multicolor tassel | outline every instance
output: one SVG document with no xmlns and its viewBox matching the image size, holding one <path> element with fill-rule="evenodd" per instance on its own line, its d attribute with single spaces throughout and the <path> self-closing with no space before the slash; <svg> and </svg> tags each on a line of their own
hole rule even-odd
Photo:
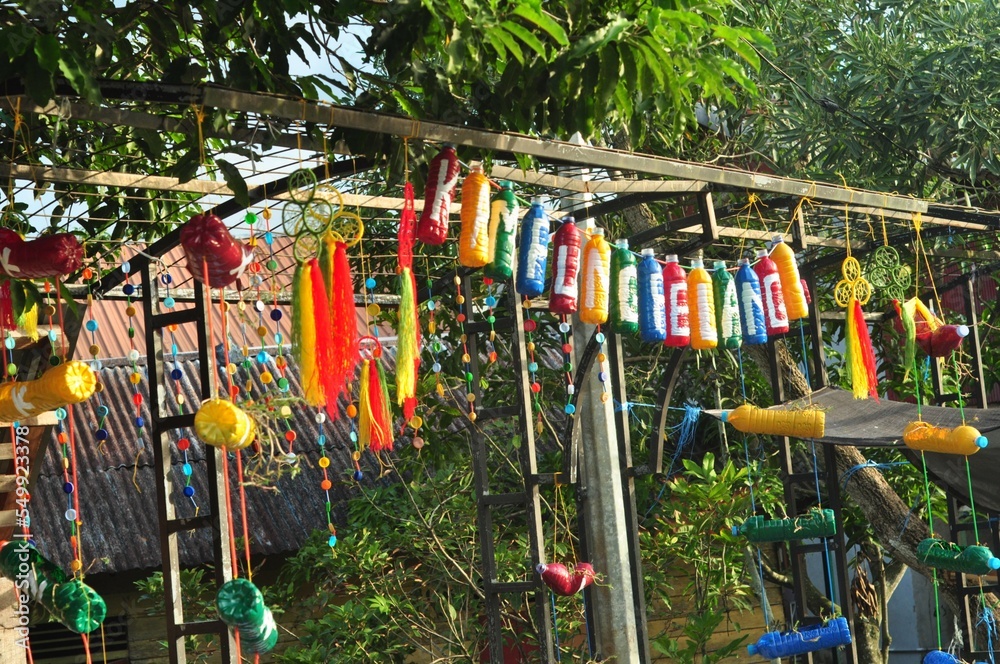
<svg viewBox="0 0 1000 664">
<path fill-rule="evenodd" d="M 333 328 L 330 308 L 323 305 L 330 301 L 325 285 L 322 271 L 317 259 L 309 260 L 315 334 L 315 346 L 314 355 L 319 382 L 322 387 L 323 403 L 331 417 L 335 418 L 339 411 L 336 401 L 343 388 L 337 373 L 329 368 L 335 367 L 340 346 L 343 341 Z"/>
<path fill-rule="evenodd" d="M 877 385 L 877 373 L 875 359 L 869 332 L 860 303 L 853 296 L 848 304 L 847 331 L 847 364 L 850 370 L 852 390 L 855 398 L 860 399 L 871 397 L 878 400 Z"/>
<path fill-rule="evenodd" d="M 397 404 L 402 407 L 405 420 L 410 421 L 414 415 L 417 403 L 416 394 L 420 358 L 419 347 L 421 334 L 417 306 L 415 277 L 412 270 L 412 264 L 415 221 L 413 186 L 406 182 L 404 194 L 404 207 L 401 215 L 398 236 L 398 293 L 400 298 L 396 363 L 396 388 Z"/>
<path fill-rule="evenodd" d="M 346 251 L 346 244 L 328 236 L 324 240 L 323 252 L 324 264 L 330 264 L 331 276 L 329 281 L 332 286 L 329 296 L 329 322 L 334 338 L 333 353 L 327 374 L 329 372 L 328 385 L 333 392 L 327 395 L 330 404 L 329 415 L 335 419 L 339 416 L 339 409 L 334 406 L 340 394 L 349 395 L 350 385 L 354 378 L 358 359 L 357 352 L 358 334 L 353 279 Z M 325 258 L 332 253 L 332 258 Z"/>
<path fill-rule="evenodd" d="M 368 447 L 375 453 L 391 449 L 392 445 L 391 416 L 389 410 L 389 398 L 384 373 L 380 363 L 381 347 L 375 339 L 376 345 L 372 352 L 363 358 L 360 382 L 359 409 L 359 444 L 362 449 Z M 373 337 L 364 337 L 365 340 L 372 341 Z"/>
</svg>

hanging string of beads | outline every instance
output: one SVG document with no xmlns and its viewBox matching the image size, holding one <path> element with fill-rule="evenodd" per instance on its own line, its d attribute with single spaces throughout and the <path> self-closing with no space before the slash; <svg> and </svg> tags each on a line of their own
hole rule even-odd
<svg viewBox="0 0 1000 664">
<path fill-rule="evenodd" d="M 136 346 L 135 339 L 136 332 L 134 323 L 137 311 L 133 299 L 136 294 L 136 287 L 131 283 L 130 264 L 127 260 L 122 262 L 121 269 L 125 275 L 125 283 L 123 287 L 123 293 L 126 297 L 126 307 L 125 311 L 128 321 L 128 327 L 129 351 L 127 357 L 130 364 L 131 372 L 129 378 L 133 394 L 132 398 L 135 409 L 133 423 L 136 429 L 136 445 L 135 468 L 133 475 L 133 483 L 137 491 L 142 491 L 137 483 L 136 478 L 139 457 L 145 448 L 145 444 L 143 428 L 145 423 L 141 412 L 142 400 L 142 395 L 139 387 L 142 377 L 139 366 L 140 353 Z"/>
<path fill-rule="evenodd" d="M 460 342 L 462 346 L 462 358 L 463 370 L 466 387 L 467 416 L 471 422 L 475 422 L 477 418 L 475 407 L 474 378 L 468 346 L 468 339 L 465 328 L 465 322 L 467 318 L 466 310 L 471 316 L 471 303 L 467 306 L 464 312 L 462 308 L 466 303 L 466 299 L 462 291 L 462 279 L 456 270 L 453 280 L 456 292 L 455 301 L 459 312 L 456 316 L 456 321 L 459 325 L 460 335 Z"/>
<path fill-rule="evenodd" d="M 429 319 L 427 327 L 428 333 L 428 342 L 427 347 L 431 353 L 433 362 L 431 368 L 435 378 L 435 392 L 439 397 L 443 397 L 445 393 L 444 385 L 441 380 L 442 367 L 440 361 L 440 354 L 443 349 L 443 343 L 441 337 L 437 333 L 436 316 L 441 299 L 435 296 L 428 263 L 425 256 L 425 272 L 428 276 L 426 284 L 428 294 L 428 298 L 426 303 Z"/>
<path fill-rule="evenodd" d="M 84 325 L 90 341 L 89 352 L 91 356 L 90 365 L 95 374 L 103 365 L 99 358 L 102 349 L 97 342 L 98 323 L 95 317 L 94 299 L 92 290 L 98 271 L 89 266 L 82 270 L 82 278 L 87 282 L 87 301 L 88 318 Z M 99 383 L 96 395 L 97 406 L 95 410 L 97 418 L 94 424 L 94 436 L 98 443 L 98 449 L 102 450 L 109 437 L 109 432 L 105 426 L 110 410 L 103 400 L 103 387 Z"/>
</svg>

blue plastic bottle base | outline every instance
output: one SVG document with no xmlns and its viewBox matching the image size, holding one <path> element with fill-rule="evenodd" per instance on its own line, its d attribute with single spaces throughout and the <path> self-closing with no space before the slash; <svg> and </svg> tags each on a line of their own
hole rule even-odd
<svg viewBox="0 0 1000 664">
<path fill-rule="evenodd" d="M 757 647 L 755 644 L 751 644 L 747 646 L 748 652 L 749 656 L 753 656 L 757 654 Z"/>
</svg>

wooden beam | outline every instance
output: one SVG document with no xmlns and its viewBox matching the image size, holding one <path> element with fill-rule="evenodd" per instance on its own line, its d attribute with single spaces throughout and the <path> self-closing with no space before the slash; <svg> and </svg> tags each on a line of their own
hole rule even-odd
<svg viewBox="0 0 1000 664">
<path fill-rule="evenodd" d="M 598 147 L 584 146 L 512 133 L 488 131 L 359 110 L 319 102 L 287 99 L 276 96 L 241 92 L 205 86 L 200 92 L 203 105 L 224 109 L 392 135 L 418 140 L 457 144 L 488 150 L 514 153 L 587 166 L 707 182 L 735 188 L 810 197 L 815 200 L 830 201 L 910 212 L 927 212 L 928 203 L 923 200 L 843 187 L 838 185 L 785 178 L 778 176 Z"/>
<path fill-rule="evenodd" d="M 599 194 L 604 193 L 674 193 L 678 194 L 703 192 L 709 189 L 708 183 L 685 180 L 646 180 L 630 179 L 608 180 L 584 180 L 534 171 L 495 165 L 491 168 L 490 175 L 493 179 L 506 180 L 530 185 L 578 192 Z"/>
</svg>

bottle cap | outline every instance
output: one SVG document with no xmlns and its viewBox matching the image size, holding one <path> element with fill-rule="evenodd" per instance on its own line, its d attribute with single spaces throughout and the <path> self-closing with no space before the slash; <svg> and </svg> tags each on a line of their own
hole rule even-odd
<svg viewBox="0 0 1000 664">
<path fill-rule="evenodd" d="M 470 164 L 470 171 L 476 173 L 483 173 L 483 166 L 482 162 L 478 161 L 472 161 Z"/>
<path fill-rule="evenodd" d="M 616 246 L 623 249 L 629 249 L 629 243 L 627 239 L 623 238 L 618 240 L 617 239 Z"/>
<path fill-rule="evenodd" d="M 983 449 L 988 446 L 988 440 L 985 436 L 979 435 L 975 440 L 975 444 L 978 448 Z"/>
<path fill-rule="evenodd" d="M 723 271 L 727 268 L 724 260 L 715 260 L 713 266 L 714 270 L 719 271 Z"/>
<path fill-rule="evenodd" d="M 991 570 L 996 570 L 1000 569 L 1000 559 L 995 557 L 991 557 L 988 562 L 988 565 Z"/>
<path fill-rule="evenodd" d="M 749 265 L 749 258 L 740 258 L 738 262 L 740 266 L 745 265 Z"/>
<path fill-rule="evenodd" d="M 571 215 L 566 215 L 560 219 L 560 223 L 563 224 L 575 224 L 575 218 Z"/>
<path fill-rule="evenodd" d="M 757 257 L 760 258 L 767 257 L 769 252 L 765 249 L 758 249 L 756 253 Z"/>
<path fill-rule="evenodd" d="M 757 655 L 757 648 L 756 644 L 751 644 L 747 646 L 748 654 L 751 656 Z"/>
<path fill-rule="evenodd" d="M 645 257 L 654 257 L 655 253 L 653 248 L 644 248 L 642 251 L 642 256 Z"/>
<path fill-rule="evenodd" d="M 966 325 L 957 325 L 956 328 L 956 333 L 960 338 L 964 338 L 968 336 L 970 331 L 969 327 Z"/>
<path fill-rule="evenodd" d="M 499 183 L 501 187 L 501 188 L 505 190 L 511 190 L 513 187 L 511 181 L 503 180 Z"/>
<path fill-rule="evenodd" d="M 782 235 L 773 235 L 772 238 L 772 246 L 779 244 L 784 242 L 784 239 Z"/>
<path fill-rule="evenodd" d="M 678 261 L 678 256 L 675 254 L 669 254 L 665 256 L 665 262 L 670 263 L 677 263 Z"/>
<path fill-rule="evenodd" d="M 691 261 L 691 266 L 693 269 L 702 268 L 703 266 L 703 260 L 700 258 L 692 258 Z"/>
<path fill-rule="evenodd" d="M 592 232 L 593 235 L 601 237 L 604 237 L 605 233 L 605 229 L 597 227 L 599 228 L 595 228 Z"/>
</svg>

